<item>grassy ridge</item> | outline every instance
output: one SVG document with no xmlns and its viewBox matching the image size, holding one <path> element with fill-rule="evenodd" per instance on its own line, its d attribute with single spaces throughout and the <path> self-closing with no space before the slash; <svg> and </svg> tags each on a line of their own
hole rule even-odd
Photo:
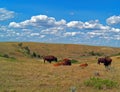
<svg viewBox="0 0 120 92">
<path fill-rule="evenodd" d="M 26 47 L 24 46 L 30 47 L 28 48 L 32 51 L 30 52 L 35 52 L 41 55 L 41 56 L 44 55 L 54 55 L 60 58 L 67 58 L 80 59 L 81 57 L 85 57 L 86 59 L 86 55 L 88 58 L 88 56 L 103 55 L 115 55 L 119 53 L 120 53 L 120 48 L 105 47 L 93 46 L 82 45 L 68 44 L 56 44 L 40 43 L 25 42 L 21 43 L 24 44 L 21 46 Z M 19 52 L 18 44 L 20 43 L 10 42 L 2 42 L 4 43 L 0 43 L 0 54 L 7 54 L 11 56 L 19 58 L 20 57 L 24 57 L 24 54 Z"/>
</svg>

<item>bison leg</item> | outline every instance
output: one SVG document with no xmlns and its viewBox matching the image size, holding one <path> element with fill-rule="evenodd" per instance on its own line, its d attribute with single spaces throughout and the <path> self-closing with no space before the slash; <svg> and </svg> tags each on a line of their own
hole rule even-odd
<svg viewBox="0 0 120 92">
<path fill-rule="evenodd" d="M 111 69 L 110 65 L 106 65 L 108 66 L 105 66 L 106 70 L 110 70 Z"/>
<path fill-rule="evenodd" d="M 45 64 L 45 60 L 44 58 L 44 62 Z"/>
<path fill-rule="evenodd" d="M 48 62 L 51 63 L 51 61 Z"/>
</svg>

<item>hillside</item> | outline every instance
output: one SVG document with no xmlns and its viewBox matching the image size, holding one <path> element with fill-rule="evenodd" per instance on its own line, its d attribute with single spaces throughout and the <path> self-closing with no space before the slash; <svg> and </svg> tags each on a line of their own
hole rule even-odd
<svg viewBox="0 0 120 92">
<path fill-rule="evenodd" d="M 52 65 L 55 63 L 50 64 L 48 63 L 38 62 L 34 60 L 30 59 L 26 59 L 26 61 L 24 62 L 13 62 L 0 58 L 0 92 L 120 92 L 120 86 L 114 88 L 115 84 L 111 83 L 110 79 L 111 80 L 116 83 L 116 82 L 120 84 L 120 66 L 120 57 L 115 57 L 111 58 L 113 59 L 112 67 L 110 71 L 106 71 L 105 67 L 101 64 L 101 66 L 94 62 L 93 63 L 89 63 L 88 67 L 83 68 L 79 67 L 79 64 L 72 64 L 72 66 L 59 66 L 57 67 Z M 95 84 L 98 84 L 96 89 L 94 86 L 90 86 L 90 87 L 85 85 L 84 82 L 92 77 L 95 78 L 99 78 L 103 80 L 106 79 L 108 87 L 104 86 L 103 81 L 100 85 L 98 80 L 97 82 L 96 80 Z M 100 74 L 100 76 L 95 76 L 96 72 Z M 72 91 L 72 87 L 76 89 L 76 91 Z M 98 88 L 100 86 L 102 86 L 102 88 Z"/>
<path fill-rule="evenodd" d="M 26 42 L 22 42 L 22 46 L 21 46 L 22 48 L 25 47 L 29 48 L 30 52 L 31 53 L 36 52 L 34 53 L 41 55 L 39 56 L 50 55 L 54 55 L 61 59 L 62 58 L 69 58 L 76 59 L 87 58 L 91 56 L 102 56 L 109 55 L 109 56 L 113 55 L 120 54 L 120 48 L 107 47 L 103 46 L 91 46 L 85 45 L 69 44 L 56 44 L 44 43 L 40 43 Z M 24 53 L 24 51 L 21 51 L 19 45 L 21 43 L 13 42 L 1 42 L 0 45 L 0 54 L 7 54 L 12 57 L 19 58 L 26 57 Z"/>
<path fill-rule="evenodd" d="M 27 42 L 20 44 L 21 43 L 16 43 L 10 42 L 12 43 L 5 42 L 7 43 L 0 43 L 0 92 L 116 92 L 120 92 L 120 88 L 119 83 L 120 85 L 120 61 L 120 56 L 115 56 L 111 57 L 113 61 L 111 65 L 111 66 L 110 70 L 106 70 L 103 64 L 99 65 L 95 62 L 98 60 L 95 58 L 99 56 L 98 52 L 103 54 L 101 55 L 114 55 L 120 53 L 120 48 L 103 47 L 93 46 L 80 45 L 66 44 L 56 44 L 36 43 L 25 43 Z M 60 58 L 59 59 L 68 57 L 73 59 L 77 59 L 79 61 L 86 61 L 88 64 L 88 66 L 83 68 L 79 66 L 84 62 L 72 63 L 72 66 L 54 66 L 55 62 L 50 63 L 52 64 L 47 63 L 43 63 L 43 60 L 30 57 L 29 54 L 31 55 L 33 52 L 40 55 L 46 55 L 51 54 L 56 56 Z M 91 79 L 91 78 L 100 78 L 102 81 L 99 81 L 99 79 L 98 80 L 94 82 L 95 79 L 93 80 L 95 87 L 91 85 L 89 86 L 85 85 L 85 81 Z M 102 80 L 106 79 L 107 83 L 103 81 Z M 75 88 L 76 91 L 71 90 Z M 11 57 L 9 58 L 3 58 L 5 57 Z M 96 73 L 100 73 L 97 76 Z M 90 81 L 87 82 L 90 83 Z"/>
</svg>

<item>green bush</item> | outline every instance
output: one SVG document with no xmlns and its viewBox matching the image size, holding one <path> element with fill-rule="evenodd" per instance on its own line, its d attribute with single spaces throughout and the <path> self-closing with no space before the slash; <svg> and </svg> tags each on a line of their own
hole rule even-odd
<svg viewBox="0 0 120 92">
<path fill-rule="evenodd" d="M 71 63 L 77 63 L 78 61 L 74 59 L 73 60 L 72 58 Z"/>
<path fill-rule="evenodd" d="M 107 79 L 97 78 L 93 77 L 89 79 L 84 82 L 85 86 L 88 86 L 93 87 L 99 89 L 105 89 L 103 88 L 109 89 L 114 87 L 118 87 L 118 83 L 114 81 Z"/>
<path fill-rule="evenodd" d="M 0 57 L 9 58 L 9 55 L 7 54 L 0 54 Z"/>
<path fill-rule="evenodd" d="M 37 57 L 40 58 L 42 57 L 38 54 Z"/>
<path fill-rule="evenodd" d="M 23 43 L 19 43 L 18 45 L 19 47 L 18 51 L 22 53 L 26 56 L 34 58 L 40 58 L 42 57 L 38 54 L 35 53 L 37 52 L 32 52 L 30 48 L 28 46 L 24 46 L 23 48 Z"/>
<path fill-rule="evenodd" d="M 0 53 L 0 57 L 3 57 L 2 53 L 1 55 Z"/>
<path fill-rule="evenodd" d="M 9 58 L 9 55 L 8 54 L 4 54 L 3 57 L 8 58 Z"/>
<path fill-rule="evenodd" d="M 23 46 L 23 43 L 18 43 L 18 46 L 21 47 Z"/>
<path fill-rule="evenodd" d="M 26 46 L 25 45 L 24 50 L 26 54 L 30 54 L 30 50 L 28 46 Z"/>
<path fill-rule="evenodd" d="M 101 53 L 92 51 L 88 53 L 90 54 L 88 55 L 95 56 L 101 56 L 105 54 L 103 53 Z"/>
</svg>

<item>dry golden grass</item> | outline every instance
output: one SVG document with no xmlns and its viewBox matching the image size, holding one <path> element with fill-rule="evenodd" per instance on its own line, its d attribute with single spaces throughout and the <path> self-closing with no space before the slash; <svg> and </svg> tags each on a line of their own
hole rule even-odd
<svg viewBox="0 0 120 92">
<path fill-rule="evenodd" d="M 77 92 L 120 92 L 120 88 L 116 88 L 110 89 L 101 90 L 95 89 L 91 87 L 87 87 L 84 85 L 84 81 L 89 78 L 91 77 L 95 77 L 106 78 L 119 82 L 120 82 L 120 59 L 116 58 L 118 57 L 113 57 L 112 68 L 110 71 L 106 71 L 105 67 L 101 64 L 102 65 L 97 65 L 97 63 L 93 62 L 94 63 L 89 62 L 91 63 L 88 62 L 88 67 L 83 68 L 79 67 L 79 64 L 72 64 L 72 66 L 60 66 L 56 67 L 52 65 L 55 63 L 50 64 L 46 62 L 44 65 L 43 60 L 29 59 L 25 61 L 20 61 L 14 62 L 7 60 L 5 60 L 1 58 L 0 65 L 0 92 L 70 92 L 71 87 L 75 87 Z M 95 76 L 95 72 L 99 72 L 100 76 Z"/>
<path fill-rule="evenodd" d="M 92 46 L 72 44 L 55 44 L 41 43 L 25 42 L 23 42 L 23 47 L 28 46 L 30 48 L 31 52 L 36 52 L 37 54 L 44 55 L 54 55 L 58 57 L 60 59 L 67 58 L 76 59 L 80 59 L 85 57 L 86 60 L 86 55 L 88 59 L 88 57 L 90 52 L 93 51 L 97 53 L 104 53 L 104 55 L 112 55 L 120 53 L 120 48 L 105 47 L 103 46 L 99 47 L 101 46 Z M 23 57 L 24 59 L 24 55 L 18 51 L 18 44 L 20 43 L 14 42 L 1 42 L 0 45 L 0 54 L 8 54 L 15 57 L 19 58 Z"/>
<path fill-rule="evenodd" d="M 101 47 L 93 46 L 78 45 L 62 44 L 53 44 L 33 43 L 23 43 L 23 46 L 28 46 L 31 50 L 43 55 L 47 55 L 50 54 L 55 55 L 60 58 L 58 59 L 65 58 L 74 58 L 76 59 L 80 62 L 76 64 L 72 64 L 72 66 L 59 66 L 57 67 L 53 66 L 54 62 L 52 62 L 52 64 L 47 63 L 47 61 L 44 65 L 43 60 L 30 58 L 24 56 L 22 53 L 18 52 L 18 48 L 17 47 L 18 43 L 0 43 L 0 54 L 8 53 L 11 57 L 12 56 L 16 57 L 16 60 L 4 59 L 6 58 L 0 57 L 0 92 L 71 92 L 71 90 L 70 89 L 75 87 L 76 88 L 76 92 L 120 92 L 120 87 L 117 88 L 100 90 L 90 87 L 86 87 L 83 82 L 91 77 L 97 77 L 110 79 L 116 81 L 120 83 L 120 58 L 119 56 L 115 57 L 113 57 L 112 68 L 110 71 L 106 71 L 105 67 L 101 64 L 102 65 L 97 65 L 97 61 L 96 57 L 91 56 L 87 56 L 81 57 L 90 51 L 103 52 L 107 55 L 115 54 L 120 52 L 120 48 Z M 84 62 L 88 63 L 88 66 L 84 68 L 79 67 L 80 63 L 86 63 Z M 101 76 L 96 76 L 95 74 L 97 71 L 100 75 Z"/>
</svg>

